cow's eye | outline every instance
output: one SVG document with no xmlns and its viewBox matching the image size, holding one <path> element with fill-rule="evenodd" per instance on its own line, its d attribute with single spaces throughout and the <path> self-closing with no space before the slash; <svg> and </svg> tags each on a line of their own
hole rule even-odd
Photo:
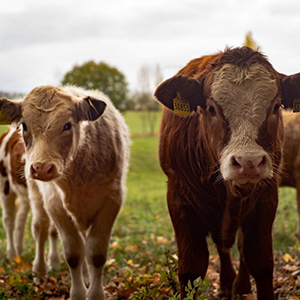
<svg viewBox="0 0 300 300">
<path fill-rule="evenodd" d="M 71 129 L 72 125 L 71 122 L 69 122 L 65 124 L 63 130 L 63 131 L 67 131 Z"/>
<path fill-rule="evenodd" d="M 209 106 L 208 108 L 208 112 L 212 115 L 210 116 L 215 116 L 216 115 L 216 111 L 214 107 L 213 106 Z"/>
<path fill-rule="evenodd" d="M 22 126 L 22 128 L 25 133 L 27 130 L 27 126 L 23 121 Z"/>
<path fill-rule="evenodd" d="M 274 114 L 278 113 L 279 110 L 281 106 L 280 104 L 276 104 L 274 107 L 273 112 Z"/>
</svg>

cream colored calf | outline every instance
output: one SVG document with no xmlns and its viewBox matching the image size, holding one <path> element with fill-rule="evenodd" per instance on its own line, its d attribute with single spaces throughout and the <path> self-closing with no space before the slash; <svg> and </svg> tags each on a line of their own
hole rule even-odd
<svg viewBox="0 0 300 300">
<path fill-rule="evenodd" d="M 5 99 L 0 99 L 0 106 L 3 112 L 10 117 L 12 122 L 20 122 L 22 126 L 22 132 L 26 150 L 26 163 L 25 172 L 34 206 L 33 211 L 33 225 L 37 246 L 37 253 L 42 253 L 46 234 L 48 232 L 47 213 L 53 221 L 58 230 L 63 245 L 65 258 L 68 263 L 72 282 L 70 294 L 72 300 L 95 299 L 104 299 L 104 291 L 102 285 L 102 279 L 103 267 L 107 258 L 110 238 L 113 225 L 118 214 L 123 201 L 125 189 L 125 179 L 128 167 L 129 151 L 129 135 L 127 127 L 120 113 L 114 108 L 109 99 L 101 93 L 93 91 L 86 91 L 73 87 L 63 87 L 43 86 L 34 89 L 25 97 L 24 101 L 16 102 Z M 86 258 L 91 270 L 91 283 L 87 291 L 82 272 Z M 43 273 L 46 268 L 41 255 L 34 262 L 34 270 Z M 42 202 L 39 201 L 39 192 L 42 196 Z"/>
</svg>

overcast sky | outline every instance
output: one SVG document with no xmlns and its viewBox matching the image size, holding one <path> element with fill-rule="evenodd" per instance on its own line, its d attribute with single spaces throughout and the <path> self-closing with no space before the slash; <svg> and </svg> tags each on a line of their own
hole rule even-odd
<svg viewBox="0 0 300 300">
<path fill-rule="evenodd" d="M 294 0 L 225 0 L 111 0 L 1 0 L 0 11 L 0 91 L 29 93 L 36 86 L 47 84 L 59 85 L 63 75 L 75 65 L 91 60 L 98 62 L 103 61 L 125 73 L 131 91 L 138 88 L 137 74 L 142 65 L 147 65 L 153 69 L 159 64 L 165 79 L 171 76 L 192 59 L 222 50 L 227 46 L 241 46 L 245 39 L 247 32 L 251 31 L 254 39 L 268 57 L 277 71 L 287 74 L 300 72 L 300 0 Z"/>
</svg>

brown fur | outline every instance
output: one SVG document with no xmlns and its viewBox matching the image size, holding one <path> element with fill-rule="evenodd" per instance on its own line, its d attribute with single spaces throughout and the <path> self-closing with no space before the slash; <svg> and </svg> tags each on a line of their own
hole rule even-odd
<svg viewBox="0 0 300 300">
<path fill-rule="evenodd" d="M 283 176 L 282 181 L 280 185 L 285 186 L 296 188 L 297 192 L 297 201 L 298 223 L 297 235 L 300 236 L 300 113 L 294 113 L 290 111 L 283 112 L 284 134 L 283 153 L 284 165 Z"/>
<path fill-rule="evenodd" d="M 209 256 L 205 237 L 210 235 L 217 246 L 221 262 L 220 278 L 221 282 L 220 295 L 241 295 L 251 292 L 249 273 L 256 279 L 258 300 L 275 300 L 272 284 L 273 261 L 271 232 L 278 201 L 278 183 L 281 167 L 281 146 L 283 135 L 281 113 L 277 111 L 280 103 L 281 77 L 263 55 L 248 48 L 227 49 L 224 53 L 208 56 L 193 60 L 173 77 L 160 85 L 155 94 L 158 100 L 165 105 L 162 118 L 160 131 L 159 154 L 161 166 L 168 177 L 167 201 L 177 240 L 179 259 L 178 272 L 181 288 L 181 298 L 185 296 L 185 287 L 188 281 L 200 277 L 205 278 Z M 260 65 L 270 74 L 270 78 L 276 83 L 275 99 L 271 98 L 265 113 L 265 119 L 259 128 L 256 142 L 270 158 L 273 175 L 256 183 L 238 184 L 232 180 L 224 181 L 220 169 L 220 159 L 232 136 L 229 120 L 224 116 L 222 107 L 213 101 L 211 94 L 211 88 L 214 83 L 216 71 L 229 64 L 246 71 L 256 65 Z M 174 114 L 172 100 L 178 92 L 190 105 L 192 112 L 190 116 L 183 116 Z M 228 248 L 232 246 L 239 231 L 240 268 L 237 277 L 232 266 Z M 215 111 L 210 110 L 211 105 Z"/>
</svg>

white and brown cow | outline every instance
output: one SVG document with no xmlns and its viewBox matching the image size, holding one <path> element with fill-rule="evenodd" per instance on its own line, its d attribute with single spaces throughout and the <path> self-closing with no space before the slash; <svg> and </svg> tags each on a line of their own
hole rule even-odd
<svg viewBox="0 0 300 300">
<path fill-rule="evenodd" d="M 12 259 L 22 254 L 24 233 L 27 216 L 30 209 L 26 182 L 24 174 L 25 158 L 25 153 L 23 141 L 18 129 L 13 126 L 10 130 L 1 135 L 0 140 L 0 198 L 1 202 L 3 223 L 6 233 L 7 244 L 6 253 L 8 259 Z"/>
<path fill-rule="evenodd" d="M 104 291 L 102 285 L 103 268 L 107 257 L 112 228 L 123 201 L 125 189 L 125 179 L 128 167 L 129 151 L 129 136 L 127 127 L 121 115 L 106 96 L 96 91 L 86 91 L 79 88 L 69 86 L 63 87 L 43 86 L 36 88 L 29 93 L 23 101 L 16 102 L 5 99 L 0 99 L 0 105 L 2 112 L 10 117 L 12 122 L 20 122 L 22 126 L 22 133 L 26 151 L 26 162 L 25 173 L 33 206 L 33 225 L 39 258 L 35 259 L 33 270 L 41 273 L 45 272 L 45 264 L 42 259 L 43 245 L 49 224 L 43 221 L 48 214 L 57 227 L 63 246 L 65 257 L 69 267 L 72 282 L 70 294 L 72 300 L 93 299 L 104 299 Z M 85 258 L 90 265 L 91 277 L 89 289 L 86 288 L 82 274 Z M 42 194 L 42 203 L 38 195 Z"/>
<path fill-rule="evenodd" d="M 251 293 L 249 275 L 253 276 L 256 282 L 258 300 L 274 300 L 273 281 L 272 226 L 276 212 L 278 200 L 278 186 L 281 169 L 283 130 L 281 111 L 281 104 L 290 108 L 295 98 L 300 97 L 300 74 L 286 76 L 275 71 L 264 55 L 247 47 L 241 47 L 195 59 L 189 63 L 173 77 L 162 83 L 155 92 L 156 98 L 165 106 L 161 122 L 159 152 L 161 166 L 168 178 L 167 202 L 174 228 L 178 247 L 178 273 L 181 286 L 181 297 L 184 298 L 186 284 L 198 277 L 204 278 L 208 266 L 209 254 L 206 239 L 209 234 L 217 246 L 221 264 L 220 277 L 221 287 L 220 294 L 235 299 L 236 295 Z M 229 248 L 233 245 L 237 231 L 239 233 L 238 246 L 240 254 L 240 265 L 237 277 L 231 261 Z"/>
<path fill-rule="evenodd" d="M 30 200 L 28 196 L 27 184 L 24 172 L 26 155 L 23 139 L 19 129 L 15 126 L 11 126 L 9 130 L 1 135 L 0 140 L 0 197 L 2 209 L 4 227 L 6 231 L 7 245 L 7 258 L 12 259 L 22 254 L 23 247 L 23 243 L 26 221 L 30 208 Z M 49 252 L 48 264 L 50 269 L 58 269 L 60 261 L 57 245 L 57 231 L 52 222 L 50 227 Z M 44 250 L 41 256 L 37 256 L 37 259 L 44 261 Z M 46 224 L 49 224 L 49 219 L 46 215 Z M 45 238 L 47 239 L 48 233 L 46 233 Z M 39 195 L 40 199 L 41 202 L 41 195 Z"/>
</svg>

